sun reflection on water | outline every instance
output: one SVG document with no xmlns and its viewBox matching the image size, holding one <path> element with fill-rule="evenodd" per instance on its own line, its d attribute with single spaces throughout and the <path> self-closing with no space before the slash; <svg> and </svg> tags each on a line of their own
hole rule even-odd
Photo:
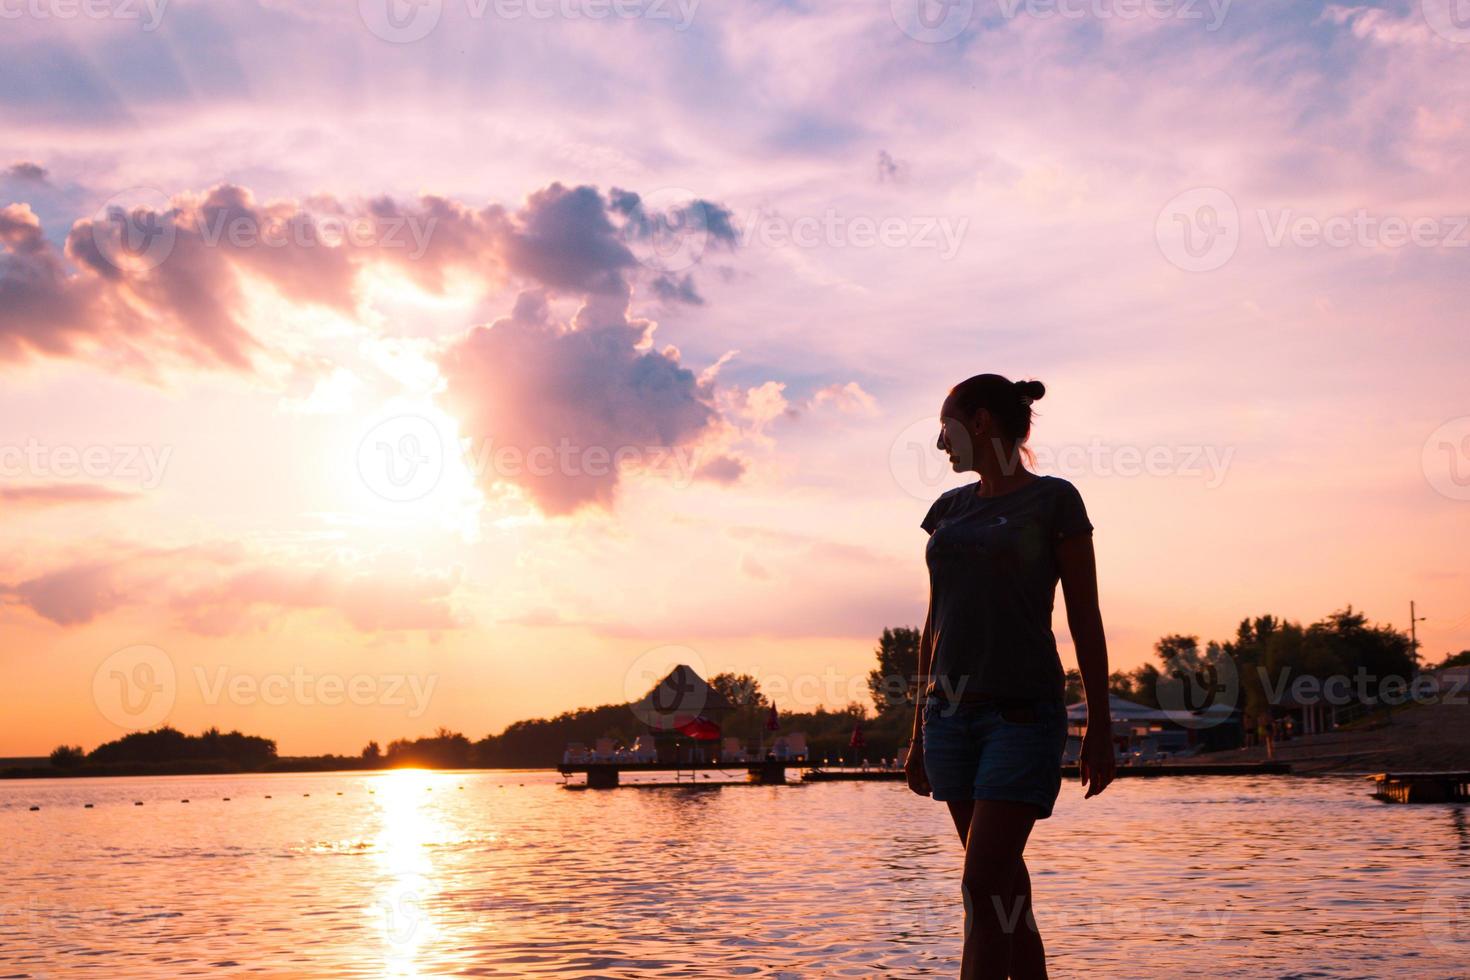
<svg viewBox="0 0 1470 980">
<path fill-rule="evenodd" d="M 381 882 L 371 913 L 376 918 L 382 939 L 383 977 L 419 977 L 420 952 L 437 938 L 438 928 L 433 912 L 437 893 L 432 856 L 428 847 L 445 836 L 445 827 L 433 803 L 434 773 L 409 769 L 392 771 L 373 782 L 381 826 L 374 850 L 380 868 Z"/>
</svg>

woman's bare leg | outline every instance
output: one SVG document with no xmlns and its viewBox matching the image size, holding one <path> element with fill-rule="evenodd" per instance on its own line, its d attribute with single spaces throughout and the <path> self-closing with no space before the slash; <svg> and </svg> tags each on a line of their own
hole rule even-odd
<svg viewBox="0 0 1470 980">
<path fill-rule="evenodd" d="M 962 846 L 965 844 L 973 814 L 974 801 L 969 799 L 946 801 L 951 817 L 955 824 Z"/>
<path fill-rule="evenodd" d="M 1021 897 L 1023 910 L 1012 941 L 1010 976 L 1013 980 L 1047 980 L 1044 944 L 1034 917 L 1029 871 L 1022 855 L 1017 872 L 1016 886 Z M 970 800 L 946 801 L 962 845 L 966 844 L 976 802 Z"/>
<path fill-rule="evenodd" d="M 960 980 L 1006 980 L 1010 976 L 1014 937 L 1024 921 L 1024 900 L 1018 888 L 1024 846 L 1037 816 L 1034 805 L 1009 801 L 975 800 L 965 847 L 965 858 L 961 889 L 965 907 L 965 931 Z"/>
<path fill-rule="evenodd" d="M 1034 917 L 1029 871 L 1023 857 L 1020 863 L 1017 875 L 1017 886 L 1023 898 L 1024 911 L 1014 935 L 1012 950 L 1010 973 L 1011 980 L 1047 980 L 1048 976 L 1046 965 L 1044 944 Z"/>
</svg>

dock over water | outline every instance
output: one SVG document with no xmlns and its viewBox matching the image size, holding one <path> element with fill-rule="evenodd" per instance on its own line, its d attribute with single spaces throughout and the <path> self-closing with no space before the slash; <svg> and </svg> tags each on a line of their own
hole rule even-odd
<svg viewBox="0 0 1470 980">
<path fill-rule="evenodd" d="M 577 790 L 614 788 L 620 785 L 620 772 L 665 772 L 688 773 L 692 778 L 686 781 L 642 782 L 625 784 L 642 788 L 673 787 L 712 787 L 740 785 L 729 781 L 698 783 L 700 771 L 718 771 L 728 774 L 745 768 L 748 783 L 764 785 L 797 785 L 805 783 L 841 781 L 904 781 L 907 777 L 902 769 L 881 766 L 824 768 L 818 764 L 801 760 L 766 760 L 752 763 L 704 763 L 676 768 L 667 764 L 615 762 L 565 763 L 558 766 L 560 774 L 586 773 L 587 779 L 584 784 L 564 783 L 564 788 Z M 1229 776 L 1290 775 L 1290 763 L 1269 761 L 1248 763 L 1184 763 L 1116 767 L 1116 778 L 1159 778 L 1185 776 Z M 786 779 L 786 768 L 801 769 L 801 780 L 792 783 Z M 1076 764 L 1062 767 L 1063 778 L 1078 778 Z"/>
<path fill-rule="evenodd" d="M 1427 803 L 1470 802 L 1470 772 L 1463 771 L 1377 773 L 1367 778 L 1375 781 L 1374 797 L 1385 802 L 1400 803 Z"/>
<path fill-rule="evenodd" d="M 750 782 L 765 784 L 781 784 L 786 782 L 785 770 L 789 767 L 807 768 L 815 765 L 803 760 L 776 760 L 769 759 L 746 762 L 703 762 L 690 764 L 672 765 L 667 763 L 610 761 L 564 763 L 557 765 L 558 772 L 565 776 L 575 773 L 586 773 L 586 785 L 574 788 L 612 788 L 620 785 L 620 772 L 685 772 L 695 775 L 702 771 L 716 771 L 727 773 L 744 769 Z"/>
</svg>

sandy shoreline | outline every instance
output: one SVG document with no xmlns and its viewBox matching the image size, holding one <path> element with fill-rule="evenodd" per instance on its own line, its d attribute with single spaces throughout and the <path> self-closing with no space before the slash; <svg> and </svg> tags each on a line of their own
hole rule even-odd
<svg viewBox="0 0 1470 980">
<path fill-rule="evenodd" d="M 1274 744 L 1274 760 L 1290 763 L 1294 774 L 1435 770 L 1470 770 L 1470 704 L 1425 704 L 1394 711 L 1387 724 L 1374 717 L 1372 726 L 1299 737 Z M 1212 753 L 1205 758 L 1212 762 L 1250 762 L 1268 759 L 1264 746 Z"/>
</svg>

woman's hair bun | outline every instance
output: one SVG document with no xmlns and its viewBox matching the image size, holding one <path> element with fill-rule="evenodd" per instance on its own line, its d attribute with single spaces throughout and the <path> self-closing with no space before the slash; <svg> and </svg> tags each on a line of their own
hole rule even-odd
<svg viewBox="0 0 1470 980">
<path fill-rule="evenodd" d="M 1044 395 L 1046 390 L 1044 385 L 1039 381 L 1035 380 L 1015 381 L 1015 390 L 1019 396 L 1032 400 L 1040 400 Z"/>
</svg>

